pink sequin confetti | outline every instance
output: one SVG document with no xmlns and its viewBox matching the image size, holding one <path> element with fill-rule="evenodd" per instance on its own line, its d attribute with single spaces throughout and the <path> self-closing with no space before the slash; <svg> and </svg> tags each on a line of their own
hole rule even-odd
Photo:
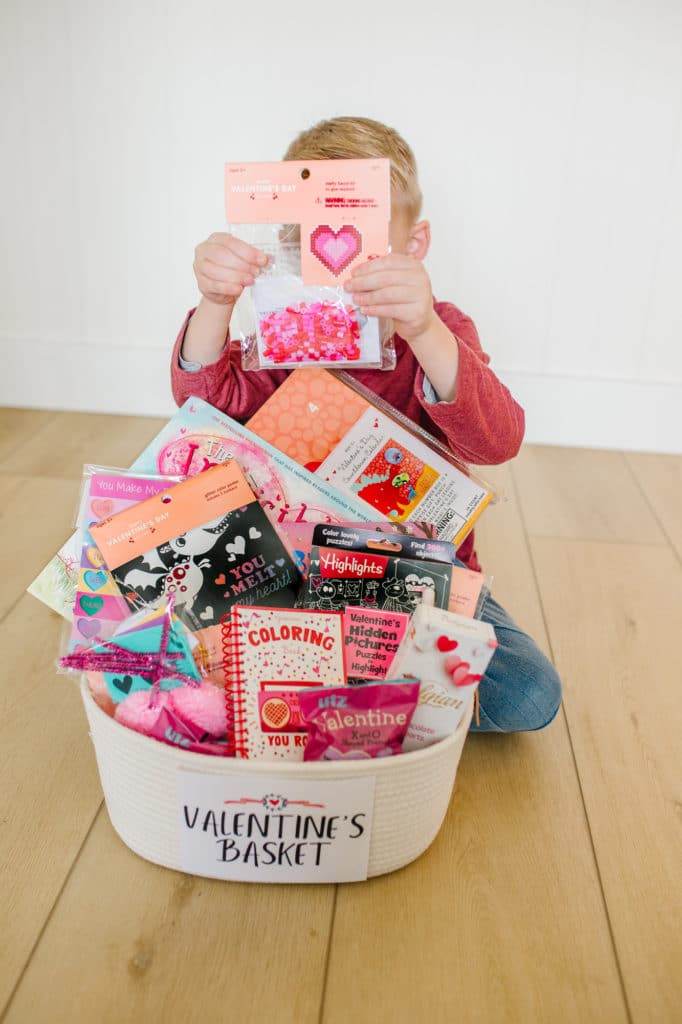
<svg viewBox="0 0 682 1024">
<path fill-rule="evenodd" d="M 353 307 L 344 305 L 319 302 L 303 303 L 274 311 L 261 319 L 260 328 L 264 356 L 276 363 L 287 363 L 357 361 L 361 354 L 359 343 L 360 329 Z"/>
</svg>

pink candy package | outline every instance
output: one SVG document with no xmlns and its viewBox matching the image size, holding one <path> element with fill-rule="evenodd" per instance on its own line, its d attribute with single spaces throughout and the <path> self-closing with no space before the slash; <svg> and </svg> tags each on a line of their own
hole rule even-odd
<svg viewBox="0 0 682 1024">
<path fill-rule="evenodd" d="M 300 710 L 309 735 L 303 755 L 305 761 L 324 760 L 329 761 L 363 759 L 401 754 L 405 735 L 417 705 L 420 683 L 413 681 L 395 681 L 390 683 L 368 684 L 356 687 L 339 687 L 299 691 Z"/>
</svg>

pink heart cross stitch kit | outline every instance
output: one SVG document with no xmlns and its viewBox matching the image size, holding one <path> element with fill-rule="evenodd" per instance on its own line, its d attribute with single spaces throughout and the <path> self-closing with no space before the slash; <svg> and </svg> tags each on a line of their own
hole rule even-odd
<svg viewBox="0 0 682 1024">
<path fill-rule="evenodd" d="M 357 265 L 389 252 L 390 190 L 390 161 L 375 158 L 359 160 L 323 160 L 233 164 L 225 165 L 225 207 L 231 233 L 265 252 L 271 260 L 250 289 L 250 304 L 240 300 L 236 309 L 242 342 L 242 363 L 245 370 L 267 367 L 291 368 L 307 364 L 391 369 L 395 364 L 391 325 L 361 314 L 342 285 Z"/>
<path fill-rule="evenodd" d="M 301 255 L 301 278 L 304 285 L 338 285 L 340 276 L 346 277 L 355 264 L 388 253 L 390 212 L 390 160 L 373 158 L 353 160 L 284 161 L 264 163 L 228 163 L 225 167 L 225 204 L 228 223 L 235 225 L 295 225 L 299 227 Z"/>
</svg>

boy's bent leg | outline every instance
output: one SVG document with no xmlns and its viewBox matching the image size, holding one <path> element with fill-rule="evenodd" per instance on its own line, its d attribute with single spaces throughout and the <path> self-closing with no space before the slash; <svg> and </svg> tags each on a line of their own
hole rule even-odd
<svg viewBox="0 0 682 1024">
<path fill-rule="evenodd" d="M 499 645 L 479 686 L 480 714 L 480 725 L 472 724 L 471 731 L 486 731 L 509 732 L 538 730 L 549 724 L 555 716 L 561 703 L 561 683 L 555 668 L 529 636 L 519 629 L 506 612 L 492 597 L 488 596 L 481 618 L 493 626 Z"/>
</svg>

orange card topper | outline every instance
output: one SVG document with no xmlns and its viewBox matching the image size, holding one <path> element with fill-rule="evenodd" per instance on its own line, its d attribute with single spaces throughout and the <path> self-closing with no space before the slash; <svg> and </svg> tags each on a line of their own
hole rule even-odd
<svg viewBox="0 0 682 1024">
<path fill-rule="evenodd" d="M 177 537 L 256 500 L 253 492 L 237 463 L 231 459 L 100 522 L 91 527 L 92 536 L 111 571 L 139 556 Z"/>
<path fill-rule="evenodd" d="M 266 163 L 225 164 L 225 201 L 227 221 L 234 224 L 300 224 L 302 280 L 305 285 L 339 285 L 355 265 L 388 252 L 390 211 L 390 160 L 373 158 L 353 160 L 286 161 Z"/>
</svg>

